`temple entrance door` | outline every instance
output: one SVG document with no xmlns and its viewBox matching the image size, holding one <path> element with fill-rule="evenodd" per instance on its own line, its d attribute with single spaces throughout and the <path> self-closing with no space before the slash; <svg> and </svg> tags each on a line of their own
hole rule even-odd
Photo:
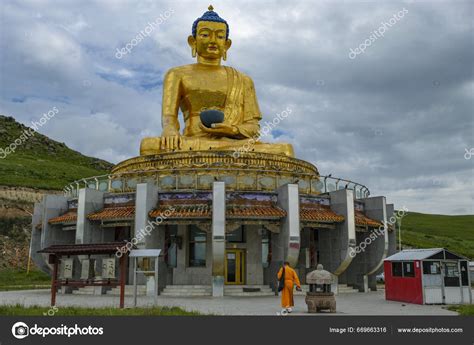
<svg viewBox="0 0 474 345">
<path fill-rule="evenodd" d="M 245 270 L 245 254 L 244 250 L 240 249 L 227 249 L 225 253 L 225 284 L 230 285 L 240 285 L 244 284 Z"/>
</svg>

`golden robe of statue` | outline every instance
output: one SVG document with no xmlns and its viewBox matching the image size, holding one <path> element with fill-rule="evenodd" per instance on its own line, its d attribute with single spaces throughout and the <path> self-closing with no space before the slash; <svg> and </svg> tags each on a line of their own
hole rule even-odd
<svg viewBox="0 0 474 345">
<path fill-rule="evenodd" d="M 259 141 L 261 116 L 252 79 L 231 67 L 221 65 L 221 59 L 226 60 L 227 52 L 232 43 L 228 36 L 228 24 L 210 8 L 206 13 L 193 23 L 193 35 L 188 36 L 188 43 L 192 50 L 193 57 L 197 56 L 197 63 L 173 68 L 167 72 L 163 85 L 162 116 L 162 137 L 151 137 L 141 140 L 140 155 L 150 155 L 164 152 L 198 150 L 232 150 L 236 152 L 251 151 L 286 155 L 292 157 L 294 156 L 292 145 L 284 143 L 263 143 Z M 224 112 L 224 122 L 213 124 L 211 129 L 206 127 L 201 123 L 200 112 L 209 109 L 215 109 Z M 180 133 L 178 117 L 179 110 L 183 112 L 185 123 L 184 134 Z"/>
</svg>

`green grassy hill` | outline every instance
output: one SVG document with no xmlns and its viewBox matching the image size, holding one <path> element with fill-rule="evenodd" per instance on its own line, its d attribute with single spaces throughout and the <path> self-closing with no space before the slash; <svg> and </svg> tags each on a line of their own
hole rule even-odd
<svg viewBox="0 0 474 345">
<path fill-rule="evenodd" d="M 402 245 L 417 248 L 444 247 L 457 253 L 474 260 L 474 215 L 449 216 L 445 215 L 438 215 L 409 212 L 402 220 L 401 226 L 402 228 Z"/>
<path fill-rule="evenodd" d="M 112 164 L 99 159 L 85 156 L 69 148 L 63 143 L 57 142 L 37 132 L 18 146 L 15 152 L 3 158 L 4 154 L 0 150 L 0 185 L 28 187 L 46 189 L 61 189 L 68 183 L 81 178 L 105 174 L 111 169 Z M 28 127 L 16 122 L 13 118 L 0 115 L 0 149 L 4 149 L 16 141 Z"/>
</svg>

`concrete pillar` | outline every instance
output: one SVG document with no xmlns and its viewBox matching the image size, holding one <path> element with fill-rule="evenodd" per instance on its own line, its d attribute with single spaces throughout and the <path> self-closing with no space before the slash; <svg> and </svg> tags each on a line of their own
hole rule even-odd
<svg viewBox="0 0 474 345">
<path fill-rule="evenodd" d="M 138 233 L 144 234 L 146 229 L 148 231 L 151 226 L 149 222 L 149 212 L 158 205 L 158 189 L 153 183 L 139 183 L 136 188 L 135 209 L 134 237 L 140 238 L 140 242 L 136 244 L 138 248 L 154 249 L 152 236 L 137 236 Z M 150 234 L 159 232 L 157 228 L 153 228 Z"/>
<path fill-rule="evenodd" d="M 49 224 L 49 220 L 66 212 L 68 207 L 66 197 L 59 195 L 45 195 L 40 203 L 35 203 L 32 220 L 32 234 L 30 246 L 31 256 L 34 263 L 44 272 L 50 274 L 52 270 L 52 265 L 48 264 L 48 254 L 38 254 L 37 251 L 54 244 L 66 244 L 71 243 L 70 234 L 72 233 L 63 232 L 60 226 Z M 37 224 L 41 226 L 41 230 L 36 229 Z"/>
<path fill-rule="evenodd" d="M 77 221 L 75 243 L 79 244 L 98 243 L 102 242 L 102 236 L 103 230 L 98 222 L 92 222 L 86 217 L 90 214 L 99 211 L 103 208 L 103 199 L 104 193 L 94 189 L 85 188 L 79 190 L 78 200 Z M 95 279 L 101 279 L 102 269 L 102 258 L 99 256 L 92 256 L 90 257 L 96 260 L 96 272 Z M 100 286 L 94 287 L 94 294 L 99 295 L 105 292 L 104 287 Z M 87 259 L 87 256 L 78 256 L 74 263 L 79 262 L 82 264 L 82 260 Z"/>
<path fill-rule="evenodd" d="M 335 229 L 319 231 L 320 264 L 323 264 L 324 268 L 332 273 L 338 278 L 349 266 L 353 258 L 352 253 L 356 244 L 355 220 L 354 211 L 354 198 L 352 190 L 343 189 L 329 193 L 331 202 L 331 209 L 336 213 L 345 217 L 344 222 L 337 224 Z"/>
<path fill-rule="evenodd" d="M 297 266 L 300 249 L 300 236 L 299 191 L 297 184 L 287 184 L 282 186 L 278 190 L 278 206 L 285 210 L 287 214 L 283 220 L 280 235 L 281 239 L 280 239 L 282 246 L 283 244 L 285 261 L 288 261 L 293 268 Z"/>
<path fill-rule="evenodd" d="M 134 236 L 138 241 L 136 246 L 141 249 L 162 249 L 164 252 L 165 240 L 165 228 L 162 223 L 166 216 L 165 214 L 161 214 L 155 219 L 149 219 L 149 212 L 158 206 L 158 187 L 154 184 L 149 182 L 137 184 L 135 202 L 135 211 Z M 167 278 L 167 266 L 163 256 L 159 256 L 158 289 L 160 291 L 166 286 Z M 147 277 L 138 276 L 138 284 L 146 284 L 146 291 L 147 295 L 153 295 L 155 290 L 155 280 L 154 276 L 145 276 Z M 149 266 L 152 269 L 154 265 Z"/>
<path fill-rule="evenodd" d="M 273 233 L 271 237 L 272 257 L 268 270 L 269 276 L 269 284 L 276 293 L 277 285 L 277 280 L 276 276 L 279 269 L 283 264 L 284 261 L 288 261 L 292 267 L 297 267 L 300 249 L 300 230 L 299 207 L 299 190 L 297 184 L 287 184 L 282 186 L 278 189 L 277 204 L 279 207 L 286 211 L 287 215 L 282 221 L 279 234 Z"/>
<path fill-rule="evenodd" d="M 371 265 L 370 264 L 371 252 L 368 244 L 372 241 L 370 237 L 373 230 L 371 230 L 367 232 L 356 232 L 356 239 L 357 247 L 358 251 L 354 251 L 353 255 L 354 255 L 353 259 L 350 265 L 346 271 L 347 284 L 352 287 L 357 289 L 361 292 L 368 292 L 368 279 L 365 275 Z"/>
<path fill-rule="evenodd" d="M 251 285 L 263 285 L 263 276 L 262 253 L 262 246 L 261 225 L 245 225 L 246 236 L 247 254 L 245 262 L 245 266 L 244 270 L 246 273 L 246 284 Z"/>
<path fill-rule="evenodd" d="M 215 297 L 222 297 L 224 294 L 224 285 L 225 261 L 224 257 L 225 253 L 225 225 L 226 221 L 225 217 L 226 207 L 225 182 L 213 182 L 212 210 L 212 295 Z"/>
<path fill-rule="evenodd" d="M 83 244 L 100 242 L 102 237 L 101 229 L 99 224 L 90 221 L 86 218 L 90 214 L 98 211 L 103 208 L 103 197 L 104 193 L 93 189 L 85 188 L 79 190 L 78 202 L 76 234 L 75 243 L 78 244 Z"/>
<path fill-rule="evenodd" d="M 387 257 L 389 244 L 388 237 L 388 230 L 383 226 L 378 229 L 372 230 L 369 236 L 371 240 L 369 244 L 366 246 L 365 253 L 368 256 L 367 261 L 367 270 L 364 276 L 364 283 L 368 283 L 368 286 L 364 284 L 364 291 L 373 290 L 371 291 L 376 291 L 376 274 L 382 267 L 384 259 Z M 382 195 L 378 197 L 374 197 L 363 199 L 364 205 L 364 212 L 368 217 L 379 221 L 386 226 L 387 222 L 386 199 Z"/>
<path fill-rule="evenodd" d="M 299 255 L 297 270 L 300 281 L 302 284 L 306 284 L 306 274 L 317 268 L 315 267 L 306 267 L 308 258 L 309 260 L 311 241 L 311 233 L 315 231 L 313 228 L 303 228 L 301 231 L 301 247 Z"/>
<path fill-rule="evenodd" d="M 37 267 L 44 272 L 51 275 L 51 270 L 44 255 L 36 253 L 41 249 L 41 243 L 42 229 L 36 229 L 37 225 L 42 227 L 42 216 L 44 205 L 43 207 L 43 202 L 35 203 L 34 208 L 32 219 L 32 234 L 30 242 L 30 254 L 31 258 Z"/>
</svg>

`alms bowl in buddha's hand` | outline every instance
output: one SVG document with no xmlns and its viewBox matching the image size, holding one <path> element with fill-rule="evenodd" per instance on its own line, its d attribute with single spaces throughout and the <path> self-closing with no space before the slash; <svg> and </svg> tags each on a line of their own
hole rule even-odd
<svg viewBox="0 0 474 345">
<path fill-rule="evenodd" d="M 201 121 L 205 127 L 210 128 L 212 127 L 212 124 L 218 123 L 222 123 L 224 120 L 224 114 L 222 111 L 213 109 L 208 109 L 210 110 L 204 110 L 200 113 L 200 117 Z"/>
</svg>

